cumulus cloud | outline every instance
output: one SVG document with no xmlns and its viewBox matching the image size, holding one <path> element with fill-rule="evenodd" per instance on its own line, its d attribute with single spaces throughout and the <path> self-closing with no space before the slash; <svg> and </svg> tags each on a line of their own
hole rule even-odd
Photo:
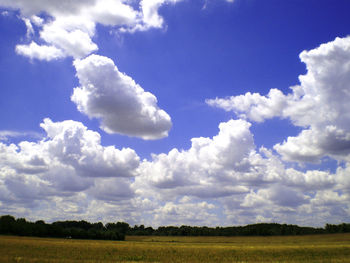
<svg viewBox="0 0 350 263">
<path fill-rule="evenodd" d="M 163 18 L 159 15 L 158 11 L 161 6 L 165 4 L 174 4 L 183 0 L 141 0 L 140 2 L 141 14 L 140 14 L 142 18 L 140 22 L 133 27 L 134 28 L 126 29 L 132 32 L 137 31 L 145 31 L 151 28 L 162 28 L 164 24 L 164 22 Z"/>
<path fill-rule="evenodd" d="M 132 149 L 119 150 L 112 146 L 102 146 L 99 134 L 74 121 L 53 122 L 49 119 L 45 119 L 41 126 L 48 136 L 37 142 L 22 141 L 16 145 L 0 143 L 0 200 L 3 204 L 0 208 L 0 213 L 9 213 L 20 216 L 32 215 L 34 219 L 44 218 L 48 220 L 81 219 L 109 221 L 121 220 L 137 224 L 141 223 L 155 226 L 173 224 L 206 225 L 226 225 L 262 222 L 283 222 L 314 225 L 321 225 L 325 222 L 336 222 L 348 216 L 350 196 L 349 164 L 338 168 L 336 172 L 311 170 L 304 172 L 290 168 L 286 168 L 282 160 L 270 150 L 263 148 L 256 151 L 250 129 L 250 123 L 243 120 L 233 120 L 219 124 L 219 133 L 211 138 L 193 138 L 191 147 L 187 150 L 172 149 L 168 154 L 153 155 L 152 160 L 145 160 L 140 164 L 139 158 Z"/>
<path fill-rule="evenodd" d="M 235 181 L 231 177 L 235 176 L 232 172 L 247 169 L 247 159 L 254 154 L 254 148 L 253 137 L 249 130 L 250 124 L 242 120 L 233 120 L 219 125 L 220 133 L 211 139 L 201 137 L 192 139 L 192 145 L 190 149 L 181 151 L 174 149 L 167 154 L 152 155 L 152 162 L 144 161 L 140 167 L 140 175 L 135 180 L 135 185 L 143 184 L 146 182 L 152 187 L 171 190 L 172 189 L 177 193 L 192 195 L 199 197 L 215 197 L 230 195 L 247 191 L 244 186 L 237 184 L 225 184 L 229 181 Z"/>
<path fill-rule="evenodd" d="M 206 224 L 214 225 L 218 223 L 218 219 L 215 213 L 215 207 L 214 205 L 204 201 L 200 202 L 197 202 L 190 200 L 186 196 L 179 201 L 179 203 L 167 202 L 162 206 L 155 210 L 156 214 L 154 218 L 154 225 L 162 225 L 163 222 L 169 222 L 168 225 L 180 225 L 179 222 L 182 222 L 182 225 L 204 225 L 203 218 L 206 218 Z"/>
<path fill-rule="evenodd" d="M 56 48 L 60 50 L 67 56 L 67 55 L 71 56 L 75 58 L 80 58 L 85 56 L 98 49 L 97 45 L 92 42 L 90 33 L 88 28 L 83 29 L 78 27 L 82 25 L 77 25 L 68 31 L 64 26 L 68 21 L 62 21 L 59 19 L 49 24 L 44 26 L 42 31 L 40 33 L 41 38 L 47 43 Z M 95 29 L 90 29 L 91 30 Z"/>
<path fill-rule="evenodd" d="M 144 139 L 159 139 L 167 136 L 172 124 L 169 115 L 157 106 L 157 99 L 153 94 L 146 92 L 127 75 L 120 72 L 111 60 L 105 57 L 93 56 L 83 59 L 90 54 L 98 50 L 98 46 L 92 40 L 96 32 L 96 23 L 121 29 L 144 30 L 154 27 L 162 27 L 162 19 L 158 13 L 159 7 L 166 3 L 176 3 L 178 0 L 144 0 L 140 2 L 140 10 L 136 10 L 127 2 L 120 0 L 63 1 L 59 4 L 55 1 L 26 1 L 18 0 L 12 1 L 0 0 L 0 5 L 8 8 L 19 9 L 27 28 L 27 39 L 35 35 L 35 31 L 39 30 L 41 45 L 34 41 L 27 44 L 20 44 L 15 47 L 17 53 L 28 57 L 32 60 L 36 59 L 49 61 L 63 58 L 69 56 L 75 58 L 74 64 L 77 70 L 77 75 L 82 86 L 75 89 L 71 98 L 77 105 L 79 110 L 92 118 L 101 118 L 101 128 L 110 133 L 118 133 L 126 135 L 140 137 Z M 45 17 L 40 16 L 44 11 Z"/>
<path fill-rule="evenodd" d="M 45 119 L 41 126 L 46 132 L 50 140 L 43 142 L 42 143 L 49 154 L 59 161 L 72 166 L 79 175 L 91 177 L 127 177 L 134 176 L 135 170 L 139 164 L 139 158 L 135 152 L 129 148 L 117 149 L 113 146 L 104 147 L 100 145 L 100 135 L 96 132 L 90 131 L 82 123 L 71 121 L 67 121 L 59 123 L 54 123 L 49 119 Z"/>
<path fill-rule="evenodd" d="M 347 189 L 350 181 L 346 175 L 347 167 L 340 168 L 333 174 L 328 171 L 311 170 L 304 172 L 291 168 L 287 168 L 282 160 L 270 150 L 262 148 L 256 151 L 250 129 L 250 123 L 243 120 L 232 120 L 219 124 L 219 133 L 211 138 L 193 138 L 191 147 L 187 150 L 172 149 L 168 154 L 153 155 L 151 161 L 144 160 L 139 167 L 139 174 L 132 185 L 138 199 L 143 200 L 148 200 L 151 204 L 139 208 L 148 215 L 142 218 L 148 219 L 151 224 L 159 225 L 172 223 L 177 224 L 171 218 L 180 219 L 181 223 L 194 224 L 198 225 L 203 224 L 243 224 L 261 222 L 289 222 L 312 225 L 321 225 L 325 222 L 334 222 L 344 217 L 344 213 L 333 218 L 325 204 L 316 205 L 322 193 L 329 191 L 328 195 L 323 197 L 325 201 L 338 195 L 338 201 L 343 200 L 336 206 L 343 211 L 348 211 L 349 207 L 345 201 L 350 198 Z M 197 213 L 205 215 L 205 219 L 196 217 Z M 218 210 L 223 215 L 218 218 Z M 314 220 L 316 214 L 318 219 Z"/>
<path fill-rule="evenodd" d="M 162 193 L 169 198 L 184 195 L 193 196 L 199 198 L 218 198 L 236 195 L 244 195 L 255 189 L 265 188 L 275 184 L 280 184 L 307 191 L 311 189 L 319 190 L 336 185 L 335 180 L 328 172 L 315 171 L 301 172 L 291 168 L 286 169 L 284 164 L 272 151 L 262 147 L 257 151 L 254 144 L 253 137 L 249 129 L 251 124 L 243 120 L 232 120 L 219 124 L 219 133 L 212 138 L 193 138 L 191 148 L 187 150 L 172 149 L 168 154 L 153 155 L 151 161 L 144 160 L 141 164 L 139 170 L 140 175 L 135 178 L 134 186 L 140 194 L 149 195 L 155 192 Z"/>
<path fill-rule="evenodd" d="M 11 9 L 20 10 L 22 18 L 26 25 L 27 29 L 27 38 L 30 39 L 35 33 L 32 23 L 39 28 L 39 36 L 45 43 L 41 46 L 50 47 L 51 51 L 55 50 L 60 53 L 60 56 L 44 56 L 43 52 L 37 53 L 37 46 L 30 44 L 26 44 L 18 45 L 16 49 L 18 54 L 41 60 L 51 60 L 68 56 L 75 58 L 82 58 L 99 49 L 92 39 L 95 34 L 96 25 L 99 24 L 115 28 L 120 31 L 125 32 L 145 31 L 151 28 L 159 28 L 163 27 L 163 18 L 159 15 L 158 10 L 163 4 L 179 2 L 181 0 L 144 0 L 140 1 L 138 9 L 134 9 L 132 5 L 126 1 L 120 0 L 104 0 L 70 1 L 66 0 L 60 1 L 49 1 L 37 0 L 33 1 L 15 0 L 0 0 L 0 6 Z M 45 20 L 41 16 L 44 12 L 50 18 Z M 22 52 L 25 48 L 26 52 Z"/>
<path fill-rule="evenodd" d="M 10 144 L 0 143 L 0 214 L 11 214 L 34 220 L 42 219 L 51 220 L 81 219 L 111 221 L 118 219 L 133 222 L 133 216 L 130 210 L 134 207 L 131 201 L 135 195 L 134 191 L 131 187 L 133 177 L 137 175 L 137 170 L 140 160 L 136 153 L 129 148 L 117 149 L 113 146 L 102 146 L 99 134 L 86 128 L 83 124 L 73 121 L 54 122 L 46 118 L 41 125 L 48 136 L 38 141 L 22 141 L 17 144 Z M 7 132 L 5 136 L 17 136 L 19 133 Z"/>
<path fill-rule="evenodd" d="M 94 186 L 89 190 L 89 194 L 99 200 L 108 201 L 117 201 L 117 202 L 121 200 L 130 199 L 134 197 L 134 192 L 131 186 L 132 181 L 128 178 L 120 178 L 113 177 L 115 178 L 103 178 L 96 181 Z"/>
<path fill-rule="evenodd" d="M 108 178 L 115 178 L 115 181 L 108 181 L 109 187 L 114 190 L 114 196 L 132 196 L 132 190 L 126 191 L 125 182 L 134 176 L 139 165 L 139 158 L 134 151 L 128 148 L 117 149 L 113 146 L 103 147 L 100 142 L 100 134 L 90 130 L 80 123 L 72 121 L 53 122 L 49 119 L 45 119 L 41 126 L 47 133 L 47 137 L 40 141 L 36 142 L 22 141 L 16 145 L 0 143 L 0 185 L 7 197 L 1 196 L 1 200 L 7 202 L 36 202 L 40 200 L 47 200 L 57 196 L 70 196 L 85 190 L 98 188 L 100 184 L 99 179 Z M 112 198 L 113 192 L 108 193 Z"/>
<path fill-rule="evenodd" d="M 97 118 L 101 119 L 101 128 L 109 133 L 118 133 L 127 135 L 140 137 L 144 139 L 158 139 L 167 136 L 172 125 L 171 120 L 168 114 L 157 106 L 157 99 L 153 94 L 146 92 L 130 77 L 119 71 L 111 59 L 101 56 L 95 55 L 91 55 L 83 60 L 76 60 L 74 63 L 81 86 L 74 89 L 71 99 L 77 104 L 78 110 L 92 118 Z"/>
<path fill-rule="evenodd" d="M 162 27 L 162 20 L 158 13 L 159 6 L 169 2 L 173 3 L 177 0 L 160 0 L 154 1 L 144 0 L 140 2 L 140 10 L 136 10 L 125 1 L 117 0 L 81 1 L 64 1 L 59 4 L 55 1 L 24 1 L 18 0 L 14 1 L 0 0 L 0 6 L 21 10 L 22 20 L 26 23 L 28 40 L 35 35 L 35 30 L 39 30 L 40 39 L 43 44 L 38 44 L 34 40 L 27 44 L 20 44 L 15 47 L 17 53 L 28 57 L 32 60 L 36 59 L 49 61 L 63 58 L 69 56 L 75 58 L 74 65 L 77 71 L 77 75 L 82 86 L 75 89 L 71 98 L 77 105 L 79 110 L 92 118 L 101 118 L 101 129 L 109 133 L 118 133 L 126 135 L 140 137 L 144 139 L 159 139 L 167 136 L 172 124 L 169 115 L 157 106 L 157 99 L 153 94 L 146 92 L 127 75 L 120 72 L 111 59 L 95 55 L 87 58 L 85 57 L 99 49 L 92 39 L 95 34 L 97 23 L 118 28 L 135 28 L 135 30 L 143 30 L 153 27 Z M 43 11 L 48 17 L 40 17 Z M 135 25 L 141 25 L 140 29 L 136 29 Z"/>
<path fill-rule="evenodd" d="M 44 60 L 49 61 L 59 59 L 64 57 L 65 56 L 62 50 L 59 49 L 53 46 L 43 45 L 39 45 L 33 41 L 28 45 L 17 45 L 16 47 L 16 51 L 18 54 L 26 56 L 33 60 L 34 59 Z"/>
<path fill-rule="evenodd" d="M 210 106 L 224 109 L 226 111 L 233 111 L 235 114 L 244 119 L 249 119 L 256 122 L 262 122 L 266 119 L 269 119 L 278 116 L 282 116 L 282 115 L 287 103 L 287 98 L 281 91 L 276 89 L 272 89 L 266 97 L 261 95 L 257 93 L 253 93 L 247 92 L 245 95 L 233 96 L 226 98 L 207 99 L 206 102 Z"/>
<path fill-rule="evenodd" d="M 29 16 L 37 14 L 43 11 L 47 11 L 49 13 L 61 14 L 78 12 L 80 8 L 84 7 L 84 6 L 93 4 L 96 0 L 79 0 L 77 1 L 65 0 L 58 2 L 54 0 L 34 0 L 29 2 L 25 0 L 1 0 L 0 3 L 2 6 L 15 9 L 20 9 L 24 15 Z"/>
<path fill-rule="evenodd" d="M 339 159 L 344 159 L 350 152 L 350 107 L 348 102 L 350 98 L 349 86 L 350 80 L 350 37 L 346 38 L 338 38 L 309 51 L 303 51 L 300 55 L 301 61 L 305 63 L 307 68 L 307 74 L 299 76 L 300 85 L 291 87 L 292 92 L 286 95 L 276 89 L 272 89 L 267 96 L 248 93 L 223 99 L 219 98 L 207 100 L 209 105 L 221 108 L 227 111 L 232 111 L 241 117 L 260 122 L 274 117 L 287 118 L 291 120 L 293 124 L 304 128 L 298 136 L 289 138 L 284 142 L 274 147 L 287 161 L 316 162 L 322 157 L 327 155 Z"/>
</svg>

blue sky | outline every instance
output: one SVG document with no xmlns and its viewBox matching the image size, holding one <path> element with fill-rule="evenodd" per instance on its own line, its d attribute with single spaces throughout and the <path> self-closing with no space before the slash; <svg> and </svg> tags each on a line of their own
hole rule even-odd
<svg viewBox="0 0 350 263">
<path fill-rule="evenodd" d="M 123 220 L 132 224 L 159 225 L 177 224 L 204 225 L 229 225 L 262 222 L 296 223 L 303 225 L 348 222 L 350 218 L 350 154 L 350 111 L 347 100 L 350 96 L 350 47 L 348 10 L 350 5 L 349 1 L 249 0 L 163 0 L 123 1 L 119 0 L 63 1 L 14 1 L 0 0 L 0 108 L 0 158 L 0 213 L 50 221 L 60 219 L 77 219 L 109 221 Z"/>
</svg>

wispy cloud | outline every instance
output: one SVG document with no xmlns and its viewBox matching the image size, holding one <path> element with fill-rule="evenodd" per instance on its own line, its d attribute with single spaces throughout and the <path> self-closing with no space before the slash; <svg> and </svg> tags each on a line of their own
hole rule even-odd
<svg viewBox="0 0 350 263">
<path fill-rule="evenodd" d="M 43 134 L 36 132 L 27 131 L 21 132 L 17 131 L 5 130 L 0 130 L 0 141 L 6 141 L 10 138 L 22 138 L 26 137 L 32 139 L 38 139 L 43 138 Z"/>
</svg>

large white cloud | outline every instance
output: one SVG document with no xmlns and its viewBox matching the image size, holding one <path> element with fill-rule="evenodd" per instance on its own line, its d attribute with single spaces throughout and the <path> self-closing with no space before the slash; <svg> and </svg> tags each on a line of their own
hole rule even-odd
<svg viewBox="0 0 350 263">
<path fill-rule="evenodd" d="M 16 216 L 25 217 L 31 220 L 43 219 L 47 220 L 86 219 L 93 221 L 107 221 L 122 220 L 135 223 L 133 211 L 134 207 L 132 201 L 135 195 L 134 190 L 131 186 L 139 164 L 139 158 L 134 151 L 128 148 L 117 149 L 113 146 L 102 146 L 99 134 L 86 128 L 83 124 L 73 121 L 53 122 L 49 119 L 45 119 L 41 125 L 47 135 L 39 141 L 22 141 L 17 144 L 10 144 L 0 143 L 0 214 L 11 214 Z M 6 137 L 23 136 L 23 133 L 6 132 L 2 132 Z"/>
<path fill-rule="evenodd" d="M 130 77 L 119 71 L 111 59 L 101 56 L 95 55 L 91 55 L 83 60 L 76 60 L 74 63 L 81 86 L 74 89 L 71 99 L 77 104 L 78 110 L 86 114 L 90 117 L 101 118 L 101 128 L 109 133 L 117 133 L 140 137 L 144 139 L 157 139 L 167 136 L 172 125 L 171 120 L 168 114 L 157 106 L 157 99 L 153 94 L 146 92 Z"/>
<path fill-rule="evenodd" d="M 27 28 L 27 38 L 30 39 L 35 34 L 35 30 L 39 29 L 41 39 L 44 44 L 38 44 L 32 40 L 30 44 L 21 44 L 16 46 L 16 52 L 29 58 L 50 61 L 70 56 L 76 59 L 74 63 L 77 70 L 77 75 L 82 86 L 74 89 L 72 99 L 77 105 L 79 110 L 89 116 L 101 119 L 101 128 L 110 133 L 117 133 L 149 139 L 159 139 L 167 136 L 172 124 L 169 115 L 157 107 L 157 99 L 153 94 L 146 92 L 128 76 L 120 72 L 110 59 L 95 55 L 82 59 L 99 48 L 92 39 L 95 34 L 95 28 L 97 23 L 107 26 L 113 26 L 121 29 L 145 30 L 152 27 L 161 27 L 163 23 L 157 24 L 154 20 L 162 20 L 157 11 L 161 5 L 170 2 L 175 4 L 176 0 L 144 0 L 140 2 L 140 10 L 135 10 L 128 2 L 119 0 L 73 1 L 64 1 L 59 4 L 55 1 L 0 1 L 0 5 L 20 10 Z M 52 18 L 45 16 L 40 17 L 42 11 Z M 137 29 L 136 25 L 142 26 Z"/>
<path fill-rule="evenodd" d="M 17 0 L 0 0 L 0 6 L 11 9 L 20 10 L 22 18 L 27 28 L 27 39 L 31 40 L 31 43 L 18 45 L 16 48 L 17 53 L 28 57 L 32 59 L 47 60 L 51 60 L 69 56 L 76 58 L 82 58 L 97 50 L 98 46 L 92 40 L 95 34 L 95 29 L 97 24 L 113 27 L 120 31 L 127 32 L 143 31 L 153 28 L 159 28 L 163 27 L 163 18 L 159 15 L 158 10 L 163 4 L 179 2 L 181 0 L 143 0 L 139 2 L 139 8 L 135 9 L 128 1 L 120 0 L 99 0 L 77 1 L 63 0 L 65 1 L 49 1 L 37 0 L 33 1 Z M 40 45 L 31 39 L 36 34 L 35 30 L 39 30 L 40 39 L 45 43 Z M 44 55 L 44 50 L 49 51 L 50 55 Z M 36 24 L 36 29 L 32 26 Z M 42 16 L 43 12 L 46 16 Z"/>
<path fill-rule="evenodd" d="M 46 119 L 41 125 L 47 134 L 46 138 L 36 142 L 22 141 L 16 145 L 0 143 L 0 214 L 8 213 L 35 220 L 40 219 L 50 220 L 81 219 L 96 221 L 108 221 L 123 220 L 130 223 L 151 225 L 155 226 L 173 224 L 206 225 L 225 225 L 254 223 L 262 221 L 295 223 L 310 225 L 321 225 L 326 222 L 339 223 L 350 215 L 349 166 L 339 167 L 335 173 L 313 170 L 305 172 L 285 167 L 282 161 L 268 149 L 262 148 L 256 151 L 249 123 L 243 120 L 233 120 L 219 124 L 219 133 L 211 138 L 193 138 L 191 147 L 187 151 L 174 149 L 167 154 L 154 155 L 152 160 L 144 160 L 140 165 L 139 158 L 132 149 L 119 150 L 112 146 L 101 146 L 99 134 L 88 129 L 80 123 L 72 121 L 56 122 Z"/>
<path fill-rule="evenodd" d="M 100 135 L 88 129 L 79 122 L 70 121 L 58 122 L 54 123 L 49 119 L 45 119 L 41 126 L 47 134 L 46 138 L 38 142 L 21 141 L 18 145 L 13 144 L 7 145 L 0 142 L 0 147 L 1 151 L 0 156 L 1 178 L 2 183 L 11 193 L 9 197 L 32 200 L 36 200 L 42 198 L 47 198 L 53 195 L 60 195 L 85 190 L 93 186 L 96 178 L 125 178 L 124 181 L 134 176 L 139 165 L 139 158 L 133 150 L 126 148 L 119 150 L 112 146 L 105 147 L 100 144 Z M 121 195 L 126 194 L 125 190 L 114 193 Z M 109 183 L 112 185 L 119 182 L 117 181 Z"/>
<path fill-rule="evenodd" d="M 8 8 L 19 9 L 27 27 L 27 32 L 34 36 L 35 32 L 31 23 L 36 24 L 40 32 L 40 37 L 46 44 L 40 45 L 34 42 L 17 46 L 16 50 L 19 54 L 28 56 L 32 58 L 50 60 L 72 55 L 75 58 L 80 58 L 85 56 L 98 49 L 97 45 L 93 43 L 92 38 L 95 34 L 95 27 L 97 23 L 108 26 L 134 26 L 138 21 L 138 11 L 134 9 L 123 1 L 119 0 L 101 0 L 97 1 L 93 0 L 85 1 L 44 1 L 40 0 L 34 1 L 27 1 L 17 0 L 13 1 L 1 0 L 0 5 Z M 43 56 L 43 52 L 37 53 L 38 47 L 40 47 L 53 50 L 56 49 L 56 53 L 60 53 L 60 56 Z M 45 20 L 38 16 L 43 13 L 51 17 Z"/>
<path fill-rule="evenodd" d="M 219 107 L 229 111 L 234 111 L 239 116 L 260 122 L 273 117 L 289 118 L 293 124 L 305 128 L 297 137 L 290 137 L 284 142 L 274 147 L 286 160 L 302 162 L 307 161 L 314 162 L 326 155 L 339 159 L 345 158 L 350 152 L 350 106 L 348 102 L 350 98 L 350 37 L 346 38 L 338 38 L 315 49 L 308 51 L 303 51 L 300 55 L 301 61 L 305 63 L 307 68 L 307 73 L 299 77 L 301 85 L 292 87 L 292 93 L 285 95 L 277 89 L 272 89 L 266 97 L 256 93 L 255 94 L 247 93 L 243 95 L 222 99 L 218 98 L 206 101 L 209 105 Z"/>
<path fill-rule="evenodd" d="M 40 37 L 45 44 L 38 44 L 32 40 L 30 44 L 21 44 L 16 46 L 16 52 L 29 58 L 50 61 L 70 56 L 76 59 L 74 63 L 81 86 L 80 88 L 75 88 L 71 99 L 77 104 L 79 110 L 91 117 L 101 118 L 101 128 L 110 133 L 117 133 L 149 139 L 159 139 L 167 136 L 172 124 L 169 115 L 157 107 L 157 99 L 153 94 L 146 92 L 128 76 L 120 72 L 111 59 L 95 55 L 82 59 L 99 48 L 92 40 L 97 22 L 106 26 L 126 27 L 134 27 L 138 24 L 145 28 L 156 27 L 161 27 L 163 24 L 156 24 L 150 17 L 158 16 L 157 9 L 166 2 L 176 2 L 175 0 L 167 1 L 153 1 L 143 0 L 140 4 L 141 11 L 135 10 L 127 2 L 119 0 L 77 1 L 64 1 L 58 5 L 56 1 L 0 1 L 0 6 L 4 6 L 19 9 L 24 17 L 22 18 L 27 27 L 27 39 L 36 33 L 34 29 L 40 29 Z M 45 12 L 53 18 L 40 17 L 41 12 Z"/>
<path fill-rule="evenodd" d="M 42 143 L 46 151 L 58 161 L 71 165 L 76 170 L 79 175 L 91 177 L 127 177 L 134 176 L 135 170 L 138 166 L 139 162 L 139 158 L 133 150 L 126 148 L 119 150 L 112 146 L 104 147 L 100 145 L 100 136 L 97 132 L 89 131 L 82 123 L 71 121 L 67 121 L 59 123 L 53 123 L 50 119 L 45 119 L 41 126 L 47 133 L 50 140 Z"/>
<path fill-rule="evenodd" d="M 219 133 L 212 138 L 193 138 L 191 147 L 187 150 L 172 149 L 168 154 L 153 155 L 150 161 L 145 160 L 140 164 L 139 173 L 132 186 L 139 200 L 147 200 L 153 204 L 139 207 L 146 214 L 142 219 L 154 225 L 175 224 L 174 217 L 180 220 L 179 224 L 204 225 L 202 224 L 216 225 L 243 224 L 261 222 L 285 222 L 312 225 L 321 225 L 327 222 L 339 222 L 350 215 L 349 206 L 346 200 L 350 200 L 350 196 L 347 190 L 350 180 L 346 175 L 347 167 L 340 168 L 333 174 L 327 171 L 310 170 L 306 172 L 299 171 L 293 168 L 287 168 L 280 158 L 270 150 L 263 148 L 256 151 L 253 140 L 253 136 L 249 130 L 250 124 L 243 120 L 232 120 L 219 124 Z M 326 206 L 326 202 L 338 202 L 335 206 L 343 212 L 332 218 L 331 208 Z M 205 215 L 205 218 L 197 217 L 197 214 Z"/>
<path fill-rule="evenodd" d="M 83 124 L 73 121 L 53 122 L 49 119 L 45 119 L 41 125 L 48 136 L 36 142 L 22 141 L 17 144 L 10 144 L 0 143 L 0 214 L 11 214 L 19 216 L 24 216 L 30 219 L 60 220 L 69 218 L 99 220 L 107 218 L 111 219 L 108 214 L 114 215 L 114 218 L 127 221 L 133 219 L 130 212 L 131 200 L 135 194 L 131 186 L 140 161 L 136 153 L 129 148 L 117 149 L 113 146 L 102 146 L 99 134 L 86 128 Z M 102 211 L 106 214 L 93 214 L 97 211 Z M 12 131 L 11 136 L 16 135 Z M 106 211 L 110 208 L 114 211 Z"/>
<path fill-rule="evenodd" d="M 190 149 L 186 151 L 180 151 L 176 149 L 171 150 L 168 154 L 152 155 L 152 162 L 144 161 L 140 167 L 141 175 L 136 178 L 135 185 L 143 184 L 146 182 L 152 187 L 163 189 L 174 189 L 177 194 L 179 193 L 201 197 L 209 197 L 230 195 L 243 192 L 248 190 L 244 186 L 237 184 L 226 184 L 228 181 L 234 183 L 235 174 L 231 174 L 231 172 L 249 169 L 248 159 L 254 154 L 254 148 L 253 137 L 249 130 L 250 123 L 240 120 L 233 120 L 219 125 L 220 133 L 211 139 L 201 137 L 192 139 L 192 145 Z"/>
</svg>

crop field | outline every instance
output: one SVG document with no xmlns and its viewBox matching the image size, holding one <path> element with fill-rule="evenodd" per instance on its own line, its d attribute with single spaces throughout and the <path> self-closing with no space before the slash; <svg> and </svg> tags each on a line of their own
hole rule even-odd
<svg viewBox="0 0 350 263">
<path fill-rule="evenodd" d="M 196 262 L 204 263 L 209 262 L 335 262 L 350 262 L 350 234 L 334 234 L 331 235 L 295 236 L 273 237 L 158 237 L 152 236 L 140 237 L 128 236 L 126 241 L 105 241 L 64 239 L 0 236 L 0 262 L 85 262 L 89 263 L 102 262 Z"/>
</svg>

